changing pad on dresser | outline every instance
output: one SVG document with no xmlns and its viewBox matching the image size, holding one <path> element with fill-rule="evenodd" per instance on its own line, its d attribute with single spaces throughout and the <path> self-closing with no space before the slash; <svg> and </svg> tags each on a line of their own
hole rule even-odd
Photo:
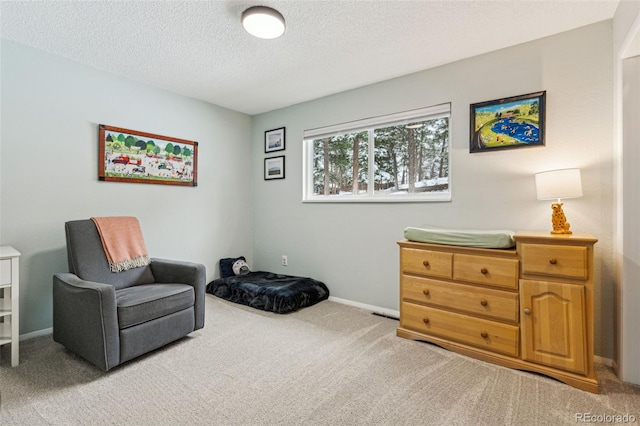
<svg viewBox="0 0 640 426">
<path fill-rule="evenodd" d="M 407 227 L 404 231 L 405 238 L 410 241 L 439 244 L 484 248 L 492 248 L 505 249 L 515 247 L 515 242 L 513 238 L 514 232 L 506 230 L 465 230 L 434 228 L 427 228 Z"/>
</svg>

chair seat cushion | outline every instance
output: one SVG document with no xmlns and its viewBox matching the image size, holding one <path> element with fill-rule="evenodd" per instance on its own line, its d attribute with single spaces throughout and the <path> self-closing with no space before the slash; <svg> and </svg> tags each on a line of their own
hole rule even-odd
<svg viewBox="0 0 640 426">
<path fill-rule="evenodd" d="M 195 301 L 195 294 L 192 286 L 183 284 L 144 284 L 116 290 L 116 298 L 118 321 L 119 328 L 122 329 L 147 322 L 193 306 Z"/>
</svg>

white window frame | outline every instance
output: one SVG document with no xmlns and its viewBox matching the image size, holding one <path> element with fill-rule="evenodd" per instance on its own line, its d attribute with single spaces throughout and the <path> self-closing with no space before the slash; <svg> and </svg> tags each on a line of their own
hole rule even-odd
<svg viewBox="0 0 640 426">
<path fill-rule="evenodd" d="M 389 202 L 393 203 L 410 202 L 444 202 L 451 201 L 451 142 L 452 138 L 451 113 L 451 102 L 438 105 L 381 116 L 307 130 L 303 131 L 303 165 L 302 169 L 303 177 L 303 187 L 302 202 L 319 203 Z M 449 185 L 447 191 L 406 194 L 374 194 L 374 186 L 375 161 L 374 156 L 374 128 L 379 128 L 385 125 L 400 125 L 418 121 L 430 120 L 445 117 L 449 119 L 447 160 L 449 167 Z M 337 135 L 343 133 L 354 133 L 365 130 L 369 131 L 368 156 L 368 194 L 346 195 L 313 195 L 313 140 L 323 137 Z"/>
</svg>

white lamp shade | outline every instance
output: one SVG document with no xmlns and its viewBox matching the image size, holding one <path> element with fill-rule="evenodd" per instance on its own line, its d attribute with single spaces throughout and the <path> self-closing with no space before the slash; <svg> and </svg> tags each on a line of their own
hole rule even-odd
<svg viewBox="0 0 640 426">
<path fill-rule="evenodd" d="M 535 176 L 537 196 L 538 200 L 562 199 L 569 198 L 578 198 L 583 196 L 582 189 L 580 169 L 564 169 L 560 170 L 555 170 L 537 173 Z"/>
<path fill-rule="evenodd" d="M 271 8 L 263 6 L 256 6 L 246 9 L 242 14 L 242 18 L 241 18 L 243 26 L 247 32 L 256 37 L 264 39 L 274 39 L 281 36 L 285 30 L 285 22 L 283 16 L 277 11 Z"/>
</svg>

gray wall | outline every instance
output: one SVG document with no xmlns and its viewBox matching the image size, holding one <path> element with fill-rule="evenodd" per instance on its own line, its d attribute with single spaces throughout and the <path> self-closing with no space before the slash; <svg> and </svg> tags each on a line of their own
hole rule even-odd
<svg viewBox="0 0 640 426">
<path fill-rule="evenodd" d="M 588 232 L 600 239 L 596 247 L 595 305 L 596 355 L 613 358 L 614 310 L 613 273 L 612 84 L 612 23 L 608 21 L 569 32 L 279 110 L 255 116 L 253 129 L 254 243 L 254 268 L 313 276 L 326 282 L 333 296 L 392 310 L 398 310 L 398 249 L 395 241 L 403 238 L 403 229 L 408 226 L 430 225 L 457 228 L 536 230 L 550 230 L 550 202 L 536 200 L 533 173 L 556 168 L 578 167 L 582 169 L 584 198 L 565 201 L 565 211 L 575 231 Z M 444 203 L 370 204 L 320 204 L 302 203 L 302 132 L 307 129 L 443 103 L 452 102 L 451 153 L 452 201 Z M 470 154 L 468 148 L 470 103 L 547 90 L 547 130 L 545 147 Z M 286 180 L 263 181 L 263 131 L 286 125 Z M 288 254 L 289 266 L 280 266 L 281 254 Z"/>
<path fill-rule="evenodd" d="M 21 252 L 20 325 L 21 335 L 49 328 L 52 324 L 51 282 L 53 273 L 67 270 L 63 223 L 68 220 L 111 215 L 133 215 L 139 218 L 149 252 L 152 256 L 194 261 L 206 264 L 208 279 L 217 274 L 217 259 L 237 254 L 252 255 L 251 179 L 251 117 L 114 76 L 38 50 L 4 40 L 1 45 L 2 89 L 0 173 L 1 180 L 0 241 L 2 245 L 12 245 Z M 199 141 L 199 175 L 197 188 L 98 181 L 98 123 L 185 139 Z"/>
</svg>

